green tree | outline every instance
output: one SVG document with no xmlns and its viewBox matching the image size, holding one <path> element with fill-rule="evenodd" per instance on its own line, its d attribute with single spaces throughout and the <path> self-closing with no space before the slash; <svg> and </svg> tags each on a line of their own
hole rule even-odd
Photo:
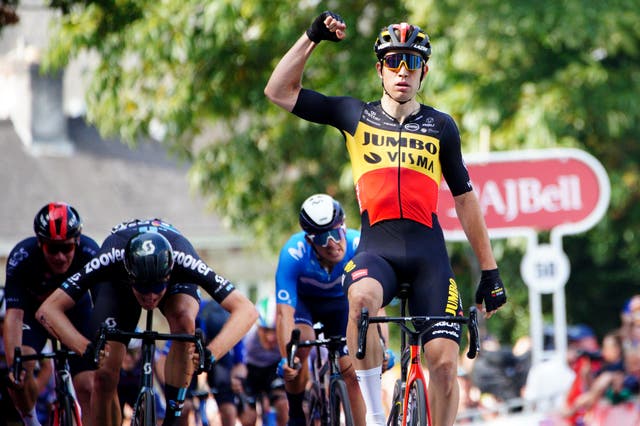
<svg viewBox="0 0 640 426">
<path fill-rule="evenodd" d="M 276 62 L 319 12 L 331 7 L 341 14 L 349 26 L 348 39 L 338 44 L 323 42 L 312 57 L 305 75 L 305 85 L 328 94 L 347 94 L 373 100 L 381 94 L 374 72 L 373 41 L 381 25 L 404 20 L 419 23 L 432 37 L 433 52 L 422 100 L 452 114 L 460 126 L 465 151 L 476 150 L 480 131 L 491 128 L 491 150 L 568 146 L 585 149 L 599 159 L 609 172 L 613 188 L 611 208 L 606 218 L 593 231 L 566 239 L 565 250 L 572 261 L 572 277 L 567 287 L 570 321 L 587 320 L 595 305 L 613 324 L 622 298 L 638 289 L 638 231 L 640 184 L 638 167 L 639 79 L 640 13 L 635 0 L 540 2 L 503 2 L 495 0 L 389 1 L 315 2 L 240 0 L 197 1 L 193 0 L 118 0 L 86 1 L 58 0 L 51 4 L 64 10 L 46 60 L 48 65 L 59 68 L 83 51 L 97 52 L 98 62 L 88 94 L 88 117 L 104 135 L 118 136 L 129 143 L 155 134 L 165 146 L 190 163 L 193 182 L 211 201 L 211 206 L 236 229 L 249 228 L 258 240 L 276 248 L 295 227 L 296 211 L 308 193 L 326 191 L 345 202 L 351 226 L 358 226 L 350 169 L 341 136 L 334 129 L 307 123 L 269 104 L 261 92 Z M 520 241 L 499 241 L 494 244 L 511 298 L 502 322 L 491 321 L 492 331 L 505 336 L 527 332 L 518 315 L 525 311 L 527 294 L 517 271 L 524 250 Z M 464 244 L 451 244 L 452 260 L 462 282 L 474 282 L 474 267 Z"/>
<path fill-rule="evenodd" d="M 130 0 L 121 2 L 105 1 L 59 1 L 67 13 L 60 20 L 47 57 L 47 65 L 60 68 L 82 51 L 97 51 L 99 59 L 87 97 L 89 118 L 104 135 L 116 135 L 129 143 L 149 136 L 154 128 L 163 130 L 162 143 L 192 164 L 191 175 L 196 186 L 211 199 L 211 206 L 235 228 L 249 227 L 254 235 L 274 247 L 283 243 L 285 233 L 296 228 L 296 212 L 304 198 L 315 191 L 329 192 L 347 205 L 351 226 L 359 226 L 346 152 L 337 131 L 303 122 L 271 105 L 263 95 L 263 88 L 277 60 L 325 6 L 306 6 L 297 2 L 225 1 L 163 1 Z M 309 74 L 310 84 L 329 93 L 353 92 L 368 97 L 376 96 L 372 47 L 375 32 L 389 16 L 405 14 L 399 6 L 390 7 L 383 1 L 357 1 L 341 7 L 340 11 L 352 30 L 349 39 L 339 45 L 323 44 L 311 62 Z"/>
<path fill-rule="evenodd" d="M 638 162 L 640 151 L 637 136 L 640 132 L 640 105 L 638 101 L 640 73 L 640 13 L 635 0 L 592 2 L 584 0 L 527 2 L 469 1 L 450 0 L 445 2 L 424 2 L 416 12 L 419 22 L 426 22 L 433 40 L 433 74 L 427 85 L 428 98 L 434 92 L 439 106 L 453 113 L 461 125 L 463 136 L 473 147 L 483 127 L 492 129 L 491 149 L 502 150 L 563 146 L 584 149 L 599 159 L 608 172 L 612 185 L 611 205 L 607 215 L 596 228 L 582 235 L 565 238 L 565 250 L 572 262 L 572 273 L 567 288 L 568 321 L 589 323 L 601 333 L 617 326 L 618 312 L 624 300 L 640 290 L 637 278 L 640 267 L 636 261 L 640 250 L 638 225 L 640 212 L 637 201 L 640 194 Z M 517 267 L 512 262 L 520 263 L 519 248 L 510 248 L 508 242 L 501 242 L 507 254 L 501 261 L 501 268 L 515 272 L 508 278 L 519 285 L 508 287 L 525 300 Z M 598 320 L 593 320 L 593 312 L 598 312 Z"/>
</svg>

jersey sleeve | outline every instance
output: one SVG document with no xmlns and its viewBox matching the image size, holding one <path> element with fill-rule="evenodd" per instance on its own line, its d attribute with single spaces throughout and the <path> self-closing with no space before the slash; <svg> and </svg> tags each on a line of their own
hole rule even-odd
<svg viewBox="0 0 640 426">
<path fill-rule="evenodd" d="M 174 267 L 171 276 L 171 282 L 189 282 L 197 284 L 205 290 L 216 302 L 221 303 L 235 288 L 231 282 L 222 276 L 218 274 L 208 265 L 200 257 L 196 251 L 186 238 L 181 237 L 171 241 L 174 253 Z"/>
<path fill-rule="evenodd" d="M 280 251 L 275 279 L 276 283 L 276 303 L 289 305 L 295 308 L 297 301 L 297 284 L 299 273 L 299 263 L 304 255 L 304 242 L 298 241 L 294 238 L 290 238 Z"/>
<path fill-rule="evenodd" d="M 357 125 L 364 103 L 357 99 L 350 97 L 330 97 L 308 89 L 302 89 L 299 94 L 297 101 L 292 111 L 295 115 L 308 121 L 323 124 L 330 125 L 340 130 L 353 134 Z"/>
<path fill-rule="evenodd" d="M 124 244 L 121 240 L 120 236 L 116 234 L 111 234 L 104 242 L 96 254 L 77 271 L 65 280 L 62 284 L 60 288 L 64 291 L 76 302 L 94 285 L 105 280 L 116 281 L 120 281 L 124 279 L 125 275 L 123 260 L 124 249 L 122 248 Z"/>
<path fill-rule="evenodd" d="M 440 142 L 441 149 L 440 154 L 440 159 L 443 175 L 453 195 L 456 196 L 471 191 L 472 187 L 467 168 L 462 158 L 460 137 L 458 128 L 452 118 L 448 117 L 447 123 L 445 124 Z"/>
<path fill-rule="evenodd" d="M 26 271 L 29 267 L 30 259 L 31 254 L 24 245 L 24 242 L 21 242 L 12 249 L 7 259 L 6 272 L 5 289 L 6 307 L 9 309 L 24 309 L 23 305 L 26 299 L 26 286 L 21 284 Z"/>
</svg>

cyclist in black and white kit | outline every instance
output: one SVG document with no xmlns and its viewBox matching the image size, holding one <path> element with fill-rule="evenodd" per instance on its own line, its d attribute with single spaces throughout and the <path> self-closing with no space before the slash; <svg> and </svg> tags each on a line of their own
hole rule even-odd
<svg viewBox="0 0 640 426">
<path fill-rule="evenodd" d="M 363 306 L 373 313 L 390 302 L 402 282 L 411 283 L 412 297 L 408 300 L 411 315 L 462 315 L 462 305 L 437 216 L 438 188 L 444 176 L 454 198 L 457 214 L 482 270 L 475 302 L 488 318 L 506 302 L 506 293 L 498 272 L 481 209 L 462 158 L 459 133 L 452 116 L 416 101 L 416 95 L 428 70 L 427 62 L 431 53 L 430 37 L 418 27 L 404 22 L 382 28 L 374 44 L 377 77 L 382 82 L 382 96 L 379 101 L 367 102 L 348 96 L 328 96 L 302 87 L 303 72 L 308 59 L 322 40 L 340 41 L 346 37 L 346 25 L 339 15 L 326 11 L 317 17 L 308 29 L 285 54 L 274 70 L 265 89 L 265 94 L 272 102 L 306 120 L 336 127 L 343 135 L 350 156 L 353 176 L 361 214 L 361 240 L 354 258 L 345 268 L 344 285 L 349 301 L 349 320 L 347 335 L 350 352 L 357 350 L 357 323 Z M 430 374 L 429 395 L 434 424 L 443 426 L 452 425 L 456 416 L 459 394 L 456 378 L 460 327 L 453 323 L 441 322 L 425 338 L 425 355 Z M 367 358 L 355 361 L 358 379 L 367 410 L 366 425 L 382 425 L 385 421 L 380 388 L 382 349 L 374 344 L 377 332 L 370 328 L 367 339 Z"/>
<path fill-rule="evenodd" d="M 13 248 L 8 257 L 6 273 L 6 320 L 4 326 L 4 340 L 8 365 L 12 365 L 14 356 L 14 348 L 20 347 L 24 355 L 41 353 L 50 335 L 35 318 L 36 311 L 44 300 L 68 277 L 94 256 L 99 245 L 92 239 L 82 233 L 82 221 L 76 209 L 68 204 L 61 202 L 51 202 L 41 208 L 34 218 L 34 228 L 35 236 L 24 239 Z M 35 410 L 38 392 L 34 372 L 35 362 L 26 362 L 24 378 L 15 378 L 10 374 L 10 394 L 26 425 L 39 425 Z M 71 356 L 70 367 L 76 392 L 84 417 L 88 414 L 93 377 L 92 366 L 77 356 Z M 87 293 L 80 298 L 74 308 L 68 312 L 69 318 L 85 337 L 90 336 L 92 332 L 87 321 L 92 309 L 91 295 Z"/>
<path fill-rule="evenodd" d="M 43 304 L 36 314 L 39 321 L 53 334 L 72 349 L 89 357 L 93 350 L 92 343 L 74 328 L 64 313 L 90 289 L 99 286 L 99 296 L 94 310 L 93 323 L 105 322 L 126 331 L 134 331 L 142 309 L 149 310 L 158 307 L 167 319 L 171 333 L 194 333 L 200 297 L 198 286 L 203 288 L 231 314 L 228 322 L 207 347 L 211 355 L 210 366 L 232 348 L 249 330 L 258 316 L 254 305 L 226 279 L 215 272 L 201 259 L 189 241 L 173 226 L 159 219 L 125 221 L 117 225 L 103 243 L 98 253 L 75 274 L 64 282 Z M 105 357 L 95 374 L 94 390 L 91 401 L 93 423 L 120 426 L 121 416 L 116 392 L 119 373 L 126 348 L 122 343 L 108 342 Z M 192 354 L 193 344 L 173 341 L 167 360 L 165 371 L 165 395 L 167 402 L 167 410 L 163 425 L 174 425 L 179 417 L 193 370 Z"/>
</svg>

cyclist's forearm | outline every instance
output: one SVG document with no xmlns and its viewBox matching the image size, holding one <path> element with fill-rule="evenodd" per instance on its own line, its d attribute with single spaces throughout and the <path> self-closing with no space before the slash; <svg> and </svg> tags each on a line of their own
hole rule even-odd
<svg viewBox="0 0 640 426">
<path fill-rule="evenodd" d="M 294 327 L 294 314 L 295 310 L 292 306 L 285 304 L 277 304 L 276 329 L 278 345 L 282 357 L 287 357 L 287 345 L 291 338 L 291 333 Z"/>
<path fill-rule="evenodd" d="M 264 90 L 265 95 L 275 104 L 291 112 L 297 100 L 300 91 L 302 87 L 301 81 L 305 65 L 308 59 L 316 45 L 304 33 L 285 55 L 284 55 L 275 68 Z"/>
<path fill-rule="evenodd" d="M 22 345 L 22 330 L 24 311 L 20 309 L 9 308 L 6 312 L 3 329 L 4 345 L 6 355 L 7 365 L 12 365 L 14 356 L 14 348 Z"/>
<path fill-rule="evenodd" d="M 209 344 L 208 348 L 214 356 L 217 361 L 232 349 L 248 332 L 254 324 L 258 316 L 257 312 L 253 303 L 238 291 L 231 292 L 222 302 L 221 306 L 230 312 L 230 316 L 220 331 Z"/>
<path fill-rule="evenodd" d="M 455 197 L 454 196 L 456 212 L 462 227 L 483 271 L 497 268 L 486 226 L 479 202 L 475 193 L 472 191 Z"/>
<path fill-rule="evenodd" d="M 36 313 L 37 320 L 44 326 L 47 331 L 74 352 L 82 354 L 89 342 L 75 327 L 68 318 L 65 312 L 75 304 L 72 298 L 63 291 L 58 288 L 54 293 L 46 299 Z"/>
</svg>

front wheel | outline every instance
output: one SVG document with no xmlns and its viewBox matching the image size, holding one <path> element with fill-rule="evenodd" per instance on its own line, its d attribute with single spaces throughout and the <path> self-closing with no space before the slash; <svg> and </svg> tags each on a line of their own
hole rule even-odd
<svg viewBox="0 0 640 426">
<path fill-rule="evenodd" d="M 343 379 L 336 379 L 331 382 L 330 389 L 330 426 L 353 426 L 354 424 L 350 403 L 348 396 L 346 384 Z"/>
<path fill-rule="evenodd" d="M 153 393 L 149 388 L 139 394 L 134 407 L 134 410 L 131 422 L 131 426 L 156 426 L 156 422 L 155 401 Z"/>
<path fill-rule="evenodd" d="M 387 426 L 402 426 L 402 417 L 401 417 L 403 401 L 404 393 L 404 382 L 399 379 L 395 382 L 393 394 L 392 405 L 390 408 L 390 411 L 387 422 Z"/>
<path fill-rule="evenodd" d="M 427 414 L 427 403 L 425 391 L 425 387 L 421 379 L 417 379 L 410 385 L 407 409 L 407 419 L 406 424 L 412 426 L 432 426 Z"/>
</svg>

